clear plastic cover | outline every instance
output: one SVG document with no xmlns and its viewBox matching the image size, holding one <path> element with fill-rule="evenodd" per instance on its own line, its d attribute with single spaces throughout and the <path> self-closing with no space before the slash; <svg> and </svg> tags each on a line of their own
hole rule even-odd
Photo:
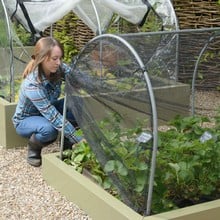
<svg viewBox="0 0 220 220">
<path fill-rule="evenodd" d="M 49 0 L 43 1 L 33 0 L 23 1 L 23 2 L 31 21 L 35 29 L 38 33 L 45 30 L 46 28 L 60 19 L 65 15 L 72 10 L 75 13 L 96 33 L 100 32 L 100 28 L 103 33 L 110 23 L 113 15 L 117 15 L 128 21 L 133 24 L 137 24 L 141 23 L 145 16 L 151 8 L 156 11 L 157 15 L 163 20 L 163 25 L 165 30 L 176 29 L 177 23 L 176 16 L 172 4 L 169 0 L 152 0 L 145 2 L 141 0 L 74 0 L 70 1 L 62 0 Z M 30 31 L 30 29 L 26 19 L 21 9 L 16 0 L 6 0 L 5 3 L 10 15 L 14 15 L 26 28 L 26 29 Z"/>
</svg>

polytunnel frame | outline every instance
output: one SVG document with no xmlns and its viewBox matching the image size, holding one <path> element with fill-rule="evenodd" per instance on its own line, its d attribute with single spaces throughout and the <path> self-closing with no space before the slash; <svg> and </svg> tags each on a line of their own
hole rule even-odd
<svg viewBox="0 0 220 220">
<path fill-rule="evenodd" d="M 153 192 L 154 178 L 156 166 L 156 157 L 158 145 L 158 128 L 157 115 L 156 104 L 153 90 L 150 79 L 144 64 L 140 57 L 136 51 L 126 40 L 121 37 L 117 35 L 109 34 L 103 34 L 95 37 L 86 44 L 88 44 L 92 43 L 92 42 L 106 37 L 109 38 L 113 38 L 119 41 L 127 47 L 133 55 L 138 63 L 140 67 L 140 68 L 143 72 L 149 94 L 151 106 L 152 115 L 153 139 L 153 146 L 152 151 L 151 162 L 149 180 L 146 210 L 146 215 L 150 215 L 151 210 L 152 196 Z M 65 124 L 66 114 L 66 108 L 67 96 L 65 93 L 64 101 L 63 120 L 63 124 Z M 63 128 L 61 136 L 61 145 L 60 158 L 62 159 L 63 150 L 64 134 L 64 125 Z M 86 46 L 81 50 L 81 51 L 79 55 L 85 50 Z M 76 64 L 77 62 L 77 57 L 75 62 Z"/>
<path fill-rule="evenodd" d="M 153 139 L 153 145 L 151 163 L 149 180 L 148 187 L 147 201 L 146 208 L 146 216 L 150 215 L 151 209 L 154 180 L 154 179 L 156 167 L 156 157 L 158 145 L 158 128 L 157 115 L 156 104 L 153 90 L 150 79 L 147 72 L 144 64 L 140 57 L 136 51 L 126 40 L 121 37 L 117 35 L 109 34 L 102 34 L 101 26 L 100 24 L 100 20 L 95 4 L 93 0 L 91 0 L 92 5 L 96 16 L 98 27 L 98 36 L 95 37 L 86 44 L 88 44 L 94 41 L 104 37 L 109 37 L 114 38 L 119 41 L 123 44 L 129 49 L 136 59 L 142 70 L 144 74 L 145 79 L 150 98 L 152 114 Z M 65 124 L 66 115 L 67 107 L 67 96 L 66 92 L 64 97 L 63 118 L 63 125 Z M 63 152 L 64 134 L 64 126 L 63 126 L 61 136 L 61 144 L 60 157 L 62 160 L 63 156 Z M 178 71 L 178 59 L 179 37 L 177 37 L 176 57 L 177 61 L 176 68 L 176 75 Z M 179 30 L 179 27 L 176 15 L 175 16 L 175 26 L 176 30 Z M 82 53 L 86 46 L 85 44 L 85 47 L 81 50 L 81 54 Z M 168 0 L 169 4 L 171 4 L 170 0 L 169 2 Z"/>
<path fill-rule="evenodd" d="M 10 23 L 6 7 L 4 1 L 5 0 L 1 0 L 1 1 L 5 16 L 7 25 L 7 31 L 9 43 L 10 59 L 10 71 L 9 69 L 10 73 L 10 93 L 9 95 L 10 99 L 10 103 L 13 99 L 14 102 L 15 91 L 14 90 L 14 65 L 13 67 L 14 60 L 13 43 L 12 33 L 11 32 Z"/>
<path fill-rule="evenodd" d="M 192 83 L 192 88 L 191 86 L 192 91 L 191 104 L 192 105 L 191 108 L 191 113 L 193 117 L 195 114 L 195 84 L 196 78 L 198 74 L 198 70 L 200 59 L 201 61 L 202 56 L 205 52 L 210 43 L 217 37 L 215 36 L 220 36 L 220 28 L 217 28 L 216 31 L 219 31 L 217 35 L 215 31 L 210 37 L 207 42 L 201 50 L 197 59 L 194 70 L 193 74 Z M 211 27 L 209 30 L 212 29 Z"/>
</svg>

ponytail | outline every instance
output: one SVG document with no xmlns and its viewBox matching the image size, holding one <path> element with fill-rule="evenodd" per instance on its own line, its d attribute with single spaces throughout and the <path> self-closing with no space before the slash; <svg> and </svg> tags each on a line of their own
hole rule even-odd
<svg viewBox="0 0 220 220">
<path fill-rule="evenodd" d="M 23 78 L 26 78 L 29 73 L 33 71 L 35 67 L 33 66 L 35 66 L 34 63 L 35 63 L 34 59 L 31 59 L 25 68 L 22 74 Z"/>
</svg>

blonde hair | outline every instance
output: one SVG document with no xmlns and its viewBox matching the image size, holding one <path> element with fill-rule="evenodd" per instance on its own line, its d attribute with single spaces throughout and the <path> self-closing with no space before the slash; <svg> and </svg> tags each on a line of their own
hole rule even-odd
<svg viewBox="0 0 220 220">
<path fill-rule="evenodd" d="M 34 48 L 32 58 L 27 65 L 22 75 L 23 75 L 23 78 L 26 78 L 27 75 L 37 69 L 38 69 L 38 78 L 41 79 L 42 69 L 41 64 L 45 59 L 49 59 L 50 58 L 52 49 L 56 46 L 57 46 L 61 49 L 62 53 L 63 54 L 64 54 L 62 45 L 61 45 L 59 41 L 51 37 L 41 37 L 37 42 Z"/>
</svg>

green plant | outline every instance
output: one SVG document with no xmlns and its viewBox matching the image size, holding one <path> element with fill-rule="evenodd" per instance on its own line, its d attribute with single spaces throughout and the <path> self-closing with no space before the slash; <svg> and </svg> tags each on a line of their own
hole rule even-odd
<svg viewBox="0 0 220 220">
<path fill-rule="evenodd" d="M 64 162 L 74 167 L 74 169 L 81 173 L 87 172 L 88 171 L 93 179 L 100 185 L 105 189 L 106 189 L 110 188 L 110 184 L 111 185 L 107 176 L 101 167 L 95 156 L 95 155 L 91 150 L 87 142 L 81 142 L 72 150 L 67 150 L 63 152 Z"/>
<path fill-rule="evenodd" d="M 169 204 L 167 208 L 185 207 L 184 206 L 200 203 L 202 201 L 215 199 L 220 197 L 220 193 L 219 189 L 220 185 L 220 176 L 219 172 L 220 166 L 220 133 L 218 128 L 217 121 L 215 126 L 208 128 L 204 126 L 204 123 L 209 121 L 209 119 L 204 117 L 197 116 L 193 117 L 176 117 L 174 120 L 170 122 L 171 127 L 168 131 L 159 133 L 159 142 L 157 162 L 157 168 L 155 180 L 156 185 L 154 194 L 156 198 L 160 197 L 164 198 L 161 201 L 156 199 L 154 205 L 156 212 L 161 211 L 157 208 Z"/>
<path fill-rule="evenodd" d="M 78 51 L 74 43 L 73 35 L 72 37 L 69 33 L 76 28 L 76 19 L 72 19 L 72 18 L 71 14 L 67 14 L 67 15 L 62 18 L 64 19 L 59 20 L 56 24 L 57 27 L 63 27 L 61 28 L 55 28 L 53 32 L 53 36 L 60 41 L 60 42 L 63 46 L 64 50 L 64 58 L 65 62 L 70 63 L 72 60 L 73 56 L 75 56 L 78 52 Z"/>
<path fill-rule="evenodd" d="M 18 38 L 22 43 L 25 46 L 32 46 L 34 43 L 32 36 L 32 34 L 26 30 L 25 29 L 21 24 L 14 22 L 13 25 L 14 23 L 13 27 Z"/>
<path fill-rule="evenodd" d="M 177 116 L 174 120 L 170 121 L 170 128 L 165 131 L 159 131 L 157 163 L 155 177 L 155 183 L 153 195 L 152 213 L 158 213 L 198 203 L 209 200 L 220 198 L 220 131 L 219 127 L 220 121 L 220 110 L 215 119 L 216 123 L 211 127 L 206 127 L 205 124 L 210 119 L 200 116 L 195 116 L 183 117 Z M 126 189 L 131 189 L 136 192 L 136 201 L 138 205 L 143 205 L 144 200 L 144 196 L 143 192 L 148 181 L 145 177 L 149 168 L 147 163 L 150 159 L 150 154 L 151 140 L 145 147 L 135 144 L 134 138 L 143 131 L 140 123 L 133 129 L 121 129 L 120 125 L 120 117 L 116 114 L 112 118 L 101 121 L 100 126 L 103 130 L 107 139 L 111 142 L 112 148 L 104 147 L 106 154 L 111 156 L 114 151 L 115 158 L 107 161 L 104 169 L 101 168 L 94 154 L 91 156 L 91 150 L 88 145 L 78 147 L 86 149 L 81 156 L 82 151 L 76 147 L 73 151 L 77 152 L 77 158 L 75 153 L 68 152 L 72 157 L 68 163 L 71 164 L 71 160 L 75 160 L 80 158 L 81 167 L 84 167 L 83 163 L 87 164 L 89 160 L 90 170 L 99 170 L 96 174 L 106 178 L 106 174 L 110 172 L 117 173 L 119 177 Z M 109 129 L 109 123 L 114 123 L 113 129 Z"/>
<path fill-rule="evenodd" d="M 6 100 L 10 101 L 10 86 L 9 81 L 11 80 L 6 76 L 8 75 L 1 76 L 0 74 L 0 96 L 5 98 Z M 20 86 L 22 79 L 21 77 L 17 77 L 14 81 L 14 89 L 15 95 L 14 99 L 16 99 L 13 101 L 17 101 L 18 99 L 18 95 Z"/>
</svg>

